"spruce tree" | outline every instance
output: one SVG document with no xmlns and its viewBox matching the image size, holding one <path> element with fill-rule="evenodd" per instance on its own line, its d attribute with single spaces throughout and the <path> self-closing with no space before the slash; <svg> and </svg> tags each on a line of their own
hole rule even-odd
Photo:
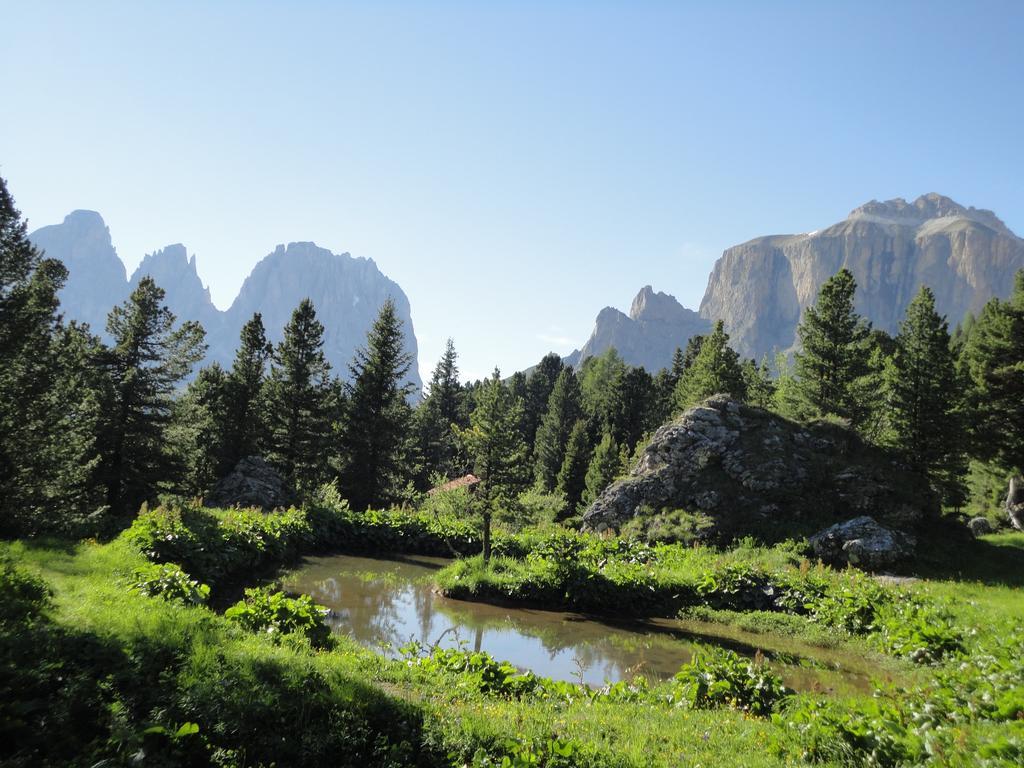
<svg viewBox="0 0 1024 768">
<path fill-rule="evenodd" d="M 403 331 L 392 300 L 387 299 L 368 334 L 366 347 L 357 350 L 355 359 L 350 367 L 351 381 L 346 385 L 347 401 L 341 434 L 341 444 L 344 461 L 340 479 L 343 493 L 355 509 L 359 510 L 391 504 L 401 499 L 412 476 L 407 460 L 411 439 L 411 409 L 406 400 L 414 388 L 407 379 L 412 357 L 404 351 Z"/>
<path fill-rule="evenodd" d="M 855 385 L 858 379 L 869 372 L 870 349 L 869 342 L 870 326 L 854 310 L 855 279 L 845 267 L 822 285 L 815 305 L 807 308 L 797 329 L 801 347 L 795 355 L 796 390 L 799 406 L 806 417 L 838 416 L 848 419 L 856 428 L 864 412 L 864 403 L 858 396 Z"/>
<path fill-rule="evenodd" d="M 177 448 L 182 471 L 179 489 L 192 496 L 201 496 L 212 488 L 216 481 L 225 475 L 233 466 L 227 454 L 232 425 L 229 415 L 229 393 L 228 376 L 218 363 L 202 368 L 175 403 L 170 434 L 172 444 Z"/>
<path fill-rule="evenodd" d="M 961 384 L 958 380 L 947 321 L 936 312 L 934 295 L 928 287 L 923 286 L 908 307 L 896 341 L 895 355 L 886 371 L 890 415 L 896 444 L 913 468 L 928 477 L 932 485 L 946 501 L 955 501 L 961 498 L 964 467 L 960 413 Z"/>
<path fill-rule="evenodd" d="M 744 385 L 746 392 L 746 401 L 750 404 L 757 407 L 767 409 L 771 408 L 775 398 L 776 386 L 772 378 L 770 369 L 766 357 L 759 366 L 751 359 L 744 361 L 742 365 Z"/>
<path fill-rule="evenodd" d="M 477 392 L 476 405 L 470 417 L 470 426 L 456 431 L 471 461 L 474 473 L 481 481 L 476 492 L 476 505 L 483 519 L 483 557 L 485 562 L 489 562 L 491 550 L 491 519 L 501 506 L 511 504 L 516 495 L 525 487 L 527 480 L 527 448 L 518 429 L 522 416 L 522 402 L 512 397 L 501 381 L 497 368 L 492 377 L 482 384 Z"/>
<path fill-rule="evenodd" d="M 585 476 L 585 491 L 583 495 L 583 502 L 592 503 L 614 479 L 619 474 L 622 463 L 621 451 L 614 438 L 610 433 L 605 433 L 595 449 Z"/>
<path fill-rule="evenodd" d="M 62 263 L 43 257 L 28 240 L 27 229 L 2 178 L 0 178 L 0 533 L 25 534 L 44 532 L 68 532 L 99 504 L 95 483 L 97 419 L 101 411 L 93 384 L 97 377 L 88 375 L 87 369 L 95 371 L 92 346 L 84 341 L 88 335 L 75 325 L 64 329 L 57 314 L 57 295 L 68 274 Z"/>
<path fill-rule="evenodd" d="M 965 342 L 962 359 L 964 369 L 971 382 L 970 408 L 974 451 L 978 457 L 995 463 L 1021 486 L 1020 478 L 1024 472 L 1024 269 L 1016 274 L 1013 293 L 1007 301 L 993 299 L 984 307 Z M 1021 521 L 1010 517 L 1015 526 L 1021 527 Z"/>
<path fill-rule="evenodd" d="M 623 378 L 621 389 L 621 409 L 615 431 L 623 447 L 630 451 L 640 440 L 644 434 L 660 425 L 655 416 L 655 383 L 650 374 L 643 367 L 630 367 Z"/>
<path fill-rule="evenodd" d="M 572 429 L 582 414 L 580 385 L 572 368 L 564 368 L 558 375 L 551 393 L 546 411 L 537 432 L 535 448 L 535 475 L 538 486 L 548 492 L 555 490 Z"/>
<path fill-rule="evenodd" d="M 529 447 L 535 446 L 538 430 L 548 406 L 551 394 L 558 376 L 564 367 L 561 357 L 555 353 L 548 353 L 538 364 L 527 380 L 527 396 L 524 401 L 524 437 Z"/>
<path fill-rule="evenodd" d="M 586 485 L 586 477 L 591 455 L 591 443 L 586 421 L 581 419 L 577 421 L 571 430 L 563 461 L 558 473 L 556 490 L 565 496 L 567 514 L 574 514 L 582 501 Z"/>
<path fill-rule="evenodd" d="M 444 352 L 433 372 L 425 397 L 415 412 L 415 426 L 422 465 L 420 484 L 437 474 L 452 477 L 463 465 L 457 440 L 453 431 L 454 425 L 464 426 L 462 403 L 464 392 L 458 378 L 457 355 L 453 340 L 448 338 Z"/>
<path fill-rule="evenodd" d="M 317 320 L 314 307 L 310 299 L 303 299 L 293 313 L 280 342 L 274 350 L 269 379 L 266 385 L 269 457 L 299 492 L 308 492 L 326 479 L 329 468 L 328 456 L 337 408 L 337 393 L 331 379 L 331 369 L 323 351 L 323 325 Z"/>
<path fill-rule="evenodd" d="M 583 408 L 591 422 L 600 426 L 601 431 L 610 430 L 621 440 L 625 418 L 624 381 L 628 368 L 614 347 L 610 347 L 607 351 L 596 357 L 589 357 L 584 361 L 580 371 L 579 377 Z"/>
<path fill-rule="evenodd" d="M 675 407 L 678 412 L 684 410 L 715 394 L 725 394 L 738 399 L 745 399 L 746 389 L 743 372 L 736 352 L 729 347 L 729 336 L 725 331 L 723 322 L 718 320 L 712 333 L 703 339 L 699 346 L 699 350 L 692 362 L 685 370 L 676 388 L 675 399 Z"/>
<path fill-rule="evenodd" d="M 144 277 L 125 303 L 111 310 L 107 323 L 107 331 L 114 345 L 105 356 L 105 367 L 111 383 L 110 417 L 104 443 L 103 470 L 106 481 L 108 503 L 117 513 L 133 513 L 143 502 L 153 500 L 160 484 L 173 483 L 180 477 L 182 469 L 167 438 L 176 388 L 205 354 L 204 331 L 197 322 L 188 321 L 175 328 L 175 316 L 162 304 L 165 294 L 150 277 Z"/>
<path fill-rule="evenodd" d="M 241 329 L 239 346 L 236 352 L 232 367 L 227 376 L 227 430 L 223 462 L 218 469 L 218 476 L 222 476 L 233 468 L 244 457 L 262 454 L 267 431 L 266 418 L 266 393 L 267 367 L 273 355 L 273 345 L 268 342 L 260 313 L 256 313 Z"/>
</svg>

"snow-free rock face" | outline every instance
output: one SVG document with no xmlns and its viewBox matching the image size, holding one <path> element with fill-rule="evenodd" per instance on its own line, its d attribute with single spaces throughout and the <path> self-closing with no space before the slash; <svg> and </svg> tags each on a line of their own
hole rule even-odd
<svg viewBox="0 0 1024 768">
<path fill-rule="evenodd" d="M 584 528 L 597 531 L 618 530 L 637 516 L 653 516 L 678 510 L 701 514 L 712 524 L 706 535 L 722 541 L 749 534 L 775 539 L 811 534 L 830 524 L 866 514 L 896 529 L 905 529 L 938 508 L 924 481 L 895 462 L 889 453 L 864 444 L 852 431 L 831 423 L 801 425 L 771 413 L 743 405 L 723 396 L 715 396 L 658 429 L 628 478 L 611 484 L 591 505 L 583 517 Z"/>
<path fill-rule="evenodd" d="M 909 302 L 923 284 L 935 292 L 937 309 L 955 325 L 968 311 L 977 313 L 992 296 L 1006 297 L 1013 286 L 1013 274 L 1024 266 L 1024 241 L 1012 232 L 990 211 L 965 207 L 941 195 L 928 194 L 910 203 L 900 199 L 883 202 L 873 201 L 854 210 L 844 221 L 819 231 L 804 234 L 761 237 L 726 250 L 714 267 L 699 311 L 707 320 L 723 320 L 735 349 L 745 357 L 760 359 L 763 355 L 793 349 L 801 312 L 814 301 L 821 284 L 844 266 L 852 272 L 858 284 L 855 308 L 878 328 L 894 334 Z"/>
<path fill-rule="evenodd" d="M 107 315 L 112 307 L 122 302 L 128 295 L 126 271 L 113 246 L 109 230 L 99 213 L 86 210 L 76 210 L 66 216 L 62 223 L 43 227 L 32 233 L 29 238 L 35 246 L 45 252 L 47 257 L 60 260 L 68 270 L 68 280 L 60 292 L 61 310 L 66 318 L 88 323 L 94 332 L 104 338 Z"/>
<path fill-rule="evenodd" d="M 654 291 L 651 286 L 644 286 L 634 299 L 628 316 L 617 309 L 608 306 L 598 314 L 592 334 L 576 358 L 580 363 L 588 357 L 598 356 L 613 347 L 627 364 L 645 367 L 651 374 L 671 365 L 673 354 L 677 348 L 685 348 L 690 337 L 709 331 L 709 323 L 695 312 L 685 308 L 671 295 Z"/>
<path fill-rule="evenodd" d="M 207 332 L 207 342 L 210 346 L 209 358 L 221 361 L 224 356 L 223 351 L 214 347 L 221 339 L 223 332 L 224 316 L 213 303 L 208 288 L 203 285 L 197 271 L 195 254 L 190 259 L 183 244 L 175 244 L 145 256 L 129 280 L 129 292 L 135 289 L 144 276 L 151 277 L 159 287 L 165 291 L 165 304 L 177 318 L 198 321 Z M 227 357 L 230 361 L 233 350 L 228 350 Z"/>
<path fill-rule="evenodd" d="M 421 386 L 417 362 L 417 343 L 412 323 L 409 300 L 400 287 L 381 273 L 372 259 L 354 258 L 346 253 L 338 255 L 307 241 L 280 247 L 259 262 L 244 282 L 238 296 L 227 313 L 227 327 L 235 332 L 232 353 L 242 325 L 256 312 L 261 312 L 269 340 L 279 342 L 294 309 L 304 297 L 312 300 L 319 320 L 324 326 L 324 349 L 327 359 L 342 378 L 347 378 L 349 365 L 358 347 L 365 345 L 367 333 L 387 298 L 393 299 L 398 318 L 402 321 L 407 352 L 413 361 L 407 377 L 419 390 Z"/>
<path fill-rule="evenodd" d="M 366 342 L 366 335 L 386 298 L 392 298 L 404 327 L 407 352 L 413 357 L 408 376 L 418 391 L 421 386 L 417 358 L 417 346 L 408 298 L 397 284 L 383 275 L 372 260 L 336 254 L 308 242 L 282 245 L 255 266 L 229 310 L 218 311 L 197 272 L 196 256 L 189 256 L 184 245 L 174 244 L 147 255 L 129 280 L 112 244 L 109 231 L 98 212 L 74 211 L 61 224 L 44 227 L 30 234 L 30 240 L 50 257 L 60 259 L 69 269 L 68 283 L 61 293 L 61 310 L 67 319 L 88 322 L 94 331 L 109 341 L 104 332 L 107 315 L 114 306 L 123 302 L 144 276 L 150 276 L 166 292 L 165 303 L 180 321 L 197 320 L 207 332 L 208 355 L 203 364 L 218 362 L 225 366 L 231 365 L 243 324 L 260 311 L 269 340 L 279 342 L 292 313 L 303 298 L 310 298 L 324 327 L 324 353 L 337 374 L 346 379 L 355 350 Z"/>
</svg>

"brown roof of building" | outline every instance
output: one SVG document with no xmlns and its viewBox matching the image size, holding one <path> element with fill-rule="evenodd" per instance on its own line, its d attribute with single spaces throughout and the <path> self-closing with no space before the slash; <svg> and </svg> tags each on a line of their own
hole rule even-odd
<svg viewBox="0 0 1024 768">
<path fill-rule="evenodd" d="M 438 493 L 452 490 L 463 487 L 471 487 L 481 482 L 479 478 L 472 474 L 467 475 L 454 479 L 428 490 L 428 495 L 432 495 Z"/>
</svg>

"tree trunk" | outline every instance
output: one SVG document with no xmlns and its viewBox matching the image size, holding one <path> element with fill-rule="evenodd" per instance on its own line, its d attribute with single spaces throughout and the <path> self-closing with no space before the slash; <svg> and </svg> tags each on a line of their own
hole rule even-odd
<svg viewBox="0 0 1024 768">
<path fill-rule="evenodd" d="M 483 560 L 486 565 L 489 562 L 491 554 L 491 515 L 490 511 L 485 511 L 483 514 Z"/>
<path fill-rule="evenodd" d="M 1010 479 L 1009 488 L 1005 504 L 1006 511 L 1013 527 L 1024 532 L 1024 479 L 1015 473 Z"/>
</svg>

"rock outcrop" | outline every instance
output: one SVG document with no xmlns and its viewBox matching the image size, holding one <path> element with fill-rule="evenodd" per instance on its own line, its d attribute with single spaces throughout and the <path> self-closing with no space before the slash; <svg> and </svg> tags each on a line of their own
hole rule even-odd
<svg viewBox="0 0 1024 768">
<path fill-rule="evenodd" d="M 294 501 L 294 495 L 290 490 L 282 477 L 270 464 L 260 457 L 253 456 L 241 459 L 232 472 L 218 482 L 205 499 L 206 506 L 227 508 L 236 506 L 246 508 L 257 507 L 267 510 L 290 506 Z"/>
<path fill-rule="evenodd" d="M 129 280 L 111 241 L 109 230 L 97 212 L 76 210 L 60 224 L 44 227 L 30 234 L 30 240 L 50 257 L 60 259 L 69 269 L 69 278 L 61 294 L 61 310 L 66 318 L 88 323 L 106 341 L 105 324 L 110 309 L 124 301 L 143 276 L 151 276 L 166 293 L 165 302 L 179 320 L 197 320 L 207 332 L 208 355 L 204 363 L 218 362 L 226 366 L 232 362 L 242 325 L 260 311 L 270 341 L 279 342 L 293 310 L 303 298 L 311 298 L 324 328 L 324 353 L 337 374 L 346 379 L 355 350 L 365 343 L 366 335 L 385 300 L 391 297 L 404 327 L 406 350 L 413 358 L 408 377 L 418 391 L 421 386 L 417 357 L 418 352 L 408 299 L 399 285 L 382 274 L 372 259 L 354 258 L 347 253 L 335 254 L 312 243 L 292 243 L 278 248 L 258 263 L 244 283 L 237 298 L 226 312 L 218 310 L 198 275 L 195 256 L 189 256 L 184 245 L 175 244 L 147 255 Z"/>
<path fill-rule="evenodd" d="M 763 355 L 792 349 L 796 341 L 796 328 L 803 309 L 812 304 L 822 283 L 844 266 L 852 272 L 858 284 L 855 308 L 878 328 L 895 334 L 906 307 L 923 283 L 935 292 L 937 309 L 955 325 L 969 311 L 977 313 L 990 297 L 1006 297 L 1013 286 L 1013 274 L 1024 266 L 1024 240 L 1016 236 L 990 211 L 964 207 L 941 195 L 928 194 L 910 203 L 900 199 L 883 202 L 873 201 L 854 210 L 847 219 L 828 228 L 805 234 L 762 237 L 726 250 L 714 266 L 700 309 L 702 318 L 724 321 L 733 345 L 742 356 L 760 359 Z"/>
<path fill-rule="evenodd" d="M 588 357 L 597 356 L 614 347 L 626 364 L 643 367 L 652 373 L 671 365 L 672 357 L 677 348 L 684 348 L 691 337 L 709 331 L 710 323 L 695 312 L 685 308 L 672 296 L 661 292 L 655 292 L 651 286 L 644 286 L 633 300 L 629 315 L 609 306 L 598 314 L 592 334 L 578 354 L 575 363 L 579 364 Z"/>
<path fill-rule="evenodd" d="M 717 395 L 658 429 L 628 478 L 611 484 L 591 505 L 583 517 L 583 527 L 592 530 L 618 529 L 637 516 L 648 516 L 679 510 L 700 513 L 712 523 L 707 535 L 720 541 L 752 533 L 769 540 L 810 534 L 836 522 L 867 515 L 893 529 L 907 530 L 923 517 L 939 511 L 925 481 L 898 464 L 889 453 L 863 443 L 851 430 L 831 423 L 803 425 Z"/>
<path fill-rule="evenodd" d="M 876 571 L 886 569 L 901 561 L 912 557 L 916 543 L 915 537 L 908 533 L 894 530 L 881 525 L 870 516 L 861 516 L 832 526 L 810 537 L 809 544 L 813 553 L 823 562 L 836 566 L 853 565 L 866 570 Z"/>
</svg>

